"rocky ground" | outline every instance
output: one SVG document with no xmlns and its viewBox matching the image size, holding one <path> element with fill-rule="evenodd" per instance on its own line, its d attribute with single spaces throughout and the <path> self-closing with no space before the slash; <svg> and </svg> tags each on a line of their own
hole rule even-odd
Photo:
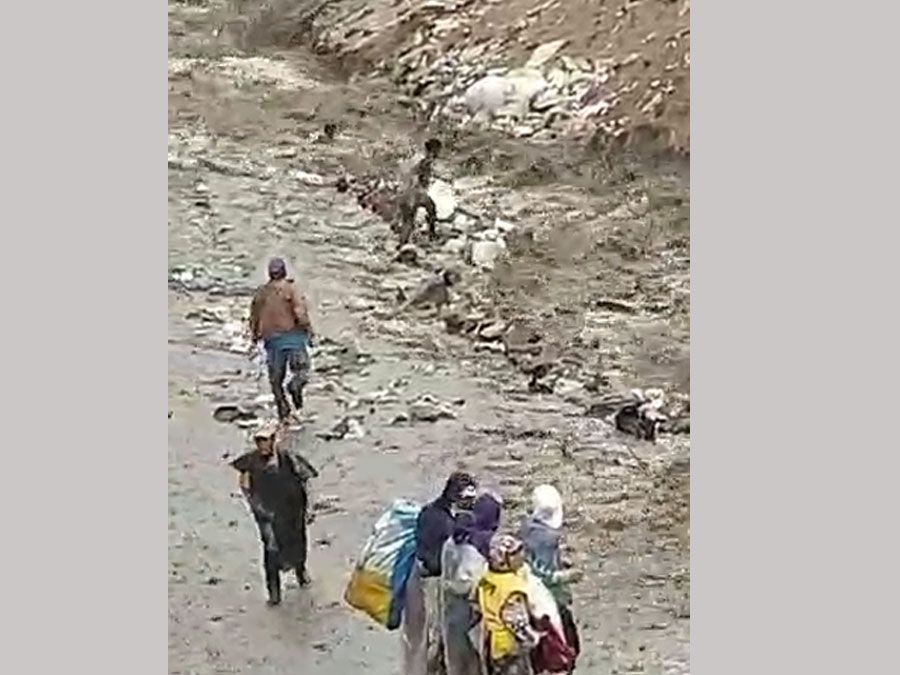
<svg viewBox="0 0 900 675">
<path fill-rule="evenodd" d="M 375 629 L 340 603 L 351 561 L 377 514 L 395 497 L 425 498 L 438 489 L 447 471 L 463 465 L 500 490 L 509 505 L 505 523 L 515 527 L 534 484 L 556 483 L 567 502 L 568 558 L 585 573 L 576 587 L 576 611 L 587 648 L 580 673 L 685 673 L 689 671 L 689 398 L 689 196 L 683 162 L 675 151 L 655 155 L 652 161 L 585 138 L 563 100 L 545 108 L 533 97 L 525 114 L 467 115 L 466 92 L 491 67 L 540 62 L 554 48 L 534 49 L 559 38 L 574 20 L 555 3 L 457 3 L 451 17 L 446 3 L 333 2 L 272 5 L 169 4 L 170 672 L 345 673 L 361 667 L 383 674 L 398 672 L 399 637 Z M 254 531 L 226 460 L 246 447 L 246 431 L 272 412 L 264 380 L 244 354 L 242 325 L 252 287 L 261 281 L 266 257 L 277 252 L 289 258 L 311 300 L 322 338 L 315 352 L 308 418 L 293 440 L 319 469 L 309 592 L 290 588 L 282 608 L 265 608 Z M 388 226 L 331 187 L 339 175 L 389 170 L 428 133 L 439 133 L 449 152 L 438 170 L 453 190 L 438 242 L 416 241 L 415 260 L 397 261 Z M 562 82 L 556 72 L 596 48 L 598 59 L 628 60 L 638 33 L 658 21 L 652 45 L 687 25 L 688 3 L 623 4 L 631 19 L 615 30 L 616 7 L 590 3 L 605 30 L 600 42 L 576 31 L 538 67 L 547 81 Z M 655 445 L 618 433 L 608 421 L 608 404 L 635 387 L 661 387 L 673 422 Z M 399 292 L 409 292 L 431 269 L 452 264 L 463 276 L 448 318 L 415 311 L 393 316 Z M 674 111 L 688 95 L 678 79 L 656 124 L 681 134 Z M 457 62 L 430 67 L 421 54 L 452 42 Z M 687 69 L 686 33 L 675 47 L 645 46 L 654 62 L 669 49 Z M 483 38 L 500 39 L 487 61 L 467 52 Z M 630 64 L 612 69 L 604 86 L 617 92 Z M 524 26 L 501 36 L 491 23 L 516 28 L 505 12 L 516 12 Z M 326 121 L 340 124 L 334 142 L 319 142 Z M 631 109 L 627 91 L 606 111 Z M 417 53 L 415 67 L 397 66 L 398 58 Z M 467 35 L 453 40 L 445 31 L 467 28 Z M 534 83 L 534 66 L 525 74 L 514 81 Z"/>
</svg>

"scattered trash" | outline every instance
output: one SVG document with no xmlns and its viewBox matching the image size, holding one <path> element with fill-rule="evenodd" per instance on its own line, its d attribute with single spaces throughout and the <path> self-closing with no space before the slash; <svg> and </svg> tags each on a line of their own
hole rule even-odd
<svg viewBox="0 0 900 675">
<path fill-rule="evenodd" d="M 217 407 L 213 413 L 213 418 L 220 422 L 227 423 L 242 421 L 256 420 L 259 416 L 260 410 L 256 407 L 249 407 L 236 404 L 225 404 Z"/>
<path fill-rule="evenodd" d="M 630 303 L 624 301 L 606 298 L 601 298 L 594 301 L 594 307 L 616 312 L 622 312 L 630 314 L 635 314 L 638 310 L 636 306 Z"/>
<path fill-rule="evenodd" d="M 456 200 L 454 195 L 452 186 L 447 182 L 440 180 L 434 180 L 428 190 L 428 194 L 434 202 L 438 221 L 446 221 L 453 217 L 456 208 Z"/>
<path fill-rule="evenodd" d="M 311 509 L 318 515 L 331 515 L 345 512 L 343 508 L 339 506 L 340 498 L 335 495 L 323 496 L 318 497 L 314 502 Z"/>
<path fill-rule="evenodd" d="M 645 391 L 637 389 L 632 392 L 633 400 L 621 407 L 615 414 L 613 420 L 617 429 L 622 432 L 632 435 L 640 439 L 655 442 L 661 426 L 668 418 L 661 411 L 664 400 L 663 391 L 656 389 L 649 389 Z"/>
<path fill-rule="evenodd" d="M 345 416 L 334 425 L 330 430 L 316 433 L 317 437 L 321 438 L 328 441 L 349 439 L 347 440 L 355 440 L 365 437 L 365 430 L 361 422 L 357 417 L 349 416 Z"/>
<path fill-rule="evenodd" d="M 205 307 L 197 310 L 190 311 L 185 315 L 185 319 L 190 320 L 197 320 L 202 322 L 222 324 L 226 322 L 228 317 L 227 316 L 222 308 L 214 308 Z"/>
<path fill-rule="evenodd" d="M 477 267 L 489 269 L 493 268 L 498 258 L 506 252 L 506 245 L 502 238 L 494 241 L 481 241 L 471 242 L 468 249 L 467 262 Z"/>
</svg>

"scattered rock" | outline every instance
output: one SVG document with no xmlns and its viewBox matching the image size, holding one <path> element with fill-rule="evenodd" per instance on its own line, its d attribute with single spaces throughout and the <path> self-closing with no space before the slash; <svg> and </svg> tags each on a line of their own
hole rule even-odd
<svg viewBox="0 0 900 675">
<path fill-rule="evenodd" d="M 442 251 L 454 256 L 459 256 L 463 255 L 466 249 L 467 243 L 466 239 L 460 237 L 458 238 L 453 238 L 445 242 L 442 248 Z"/>
<path fill-rule="evenodd" d="M 686 458 L 679 458 L 672 461 L 667 468 L 666 471 L 669 475 L 690 475 L 690 457 Z"/>
<path fill-rule="evenodd" d="M 327 181 L 323 176 L 300 170 L 294 172 L 294 177 L 300 182 L 306 185 L 319 187 L 326 185 Z"/>
<path fill-rule="evenodd" d="M 395 261 L 402 264 L 413 266 L 417 265 L 420 255 L 419 250 L 412 244 L 406 244 L 398 251 L 395 257 Z"/>
<path fill-rule="evenodd" d="M 576 405 L 581 404 L 586 393 L 582 384 L 580 381 L 560 377 L 553 383 L 553 392 L 561 397 L 568 402 L 575 403 Z"/>
<path fill-rule="evenodd" d="M 630 314 L 635 314 L 638 310 L 635 305 L 619 300 L 607 298 L 601 298 L 594 301 L 594 306 L 599 309 L 605 309 L 610 311 L 627 313 Z"/>
<path fill-rule="evenodd" d="M 424 422 L 435 422 L 442 419 L 455 419 L 457 416 L 456 412 L 449 406 L 441 402 L 433 396 L 427 394 L 412 402 L 409 406 L 408 412 L 410 421 L 415 422 L 419 421 Z"/>
<path fill-rule="evenodd" d="M 516 227 L 514 223 L 498 218 L 496 218 L 494 224 L 494 228 L 499 231 L 506 233 L 513 231 Z"/>
<path fill-rule="evenodd" d="M 406 424 L 411 421 L 410 415 L 406 413 L 399 413 L 390 420 L 389 425 L 392 426 L 398 426 Z"/>
<path fill-rule="evenodd" d="M 535 49 L 526 64 L 526 68 L 539 68 L 546 64 L 551 59 L 565 46 L 568 41 L 567 39 L 558 39 L 541 45 Z"/>
<path fill-rule="evenodd" d="M 478 337 L 485 341 L 492 341 L 499 340 L 503 335 L 507 328 L 507 322 L 498 321 L 484 325 L 484 326 L 478 329 Z"/>
<path fill-rule="evenodd" d="M 605 529 L 609 531 L 618 532 L 624 531 L 626 527 L 625 523 L 619 519 L 615 518 L 611 518 L 605 520 L 601 522 L 601 526 Z"/>
<path fill-rule="evenodd" d="M 690 417 L 668 421 L 662 424 L 660 430 L 672 434 L 676 434 L 690 435 Z"/>
</svg>

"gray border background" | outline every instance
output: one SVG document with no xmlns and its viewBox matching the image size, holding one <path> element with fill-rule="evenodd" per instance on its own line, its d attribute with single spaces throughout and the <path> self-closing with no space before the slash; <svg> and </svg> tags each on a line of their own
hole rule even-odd
<svg viewBox="0 0 900 675">
<path fill-rule="evenodd" d="M 897 444 L 892 427 L 898 370 L 895 192 L 897 188 L 897 8 L 896 4 L 702 0 L 693 7 L 692 138 L 693 434 L 692 655 L 694 675 L 781 673 L 885 673 L 896 671 L 897 609 Z M 7 672 L 161 673 L 166 668 L 165 483 L 163 415 L 166 221 L 165 126 L 165 11 L 161 3 L 93 3 L 46 5 L 22 3 L 5 8 L 4 56 L 5 264 L 5 456 L 4 657 Z"/>
<path fill-rule="evenodd" d="M 20 675 L 66 673 L 166 673 L 166 394 L 166 95 L 166 6 L 160 2 L 139 3 L 102 1 L 83 3 L 20 3 L 4 6 L 2 51 L 3 205 L 4 342 L 3 487 L 3 672 Z"/>
<path fill-rule="evenodd" d="M 745 2 L 702 0 L 692 8 L 692 412 L 692 672 L 696 675 L 851 673 L 896 673 L 897 609 L 897 442 L 892 428 L 897 400 L 896 255 L 898 237 L 892 195 L 897 189 L 897 3 Z"/>
</svg>

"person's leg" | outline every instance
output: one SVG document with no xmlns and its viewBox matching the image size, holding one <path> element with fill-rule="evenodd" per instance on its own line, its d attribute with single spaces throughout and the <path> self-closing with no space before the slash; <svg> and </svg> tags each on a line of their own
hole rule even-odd
<svg viewBox="0 0 900 675">
<path fill-rule="evenodd" d="M 417 201 L 417 207 L 420 206 L 426 210 L 427 221 L 429 236 L 433 238 L 436 237 L 436 224 L 437 220 L 436 207 L 432 199 L 425 190 L 420 190 Z"/>
<path fill-rule="evenodd" d="M 264 552 L 264 567 L 266 584 L 268 596 L 268 604 L 272 606 L 280 604 L 281 596 L 280 562 L 276 553 L 267 549 Z"/>
<path fill-rule="evenodd" d="M 268 373 L 270 384 L 278 412 L 279 420 L 285 420 L 290 414 L 290 409 L 284 389 L 284 381 L 287 371 L 287 356 L 283 350 L 267 350 L 267 357 Z"/>
<path fill-rule="evenodd" d="M 263 565 L 269 605 L 276 605 L 281 602 L 280 561 L 274 531 L 271 523 L 257 520 L 257 524 L 263 549 Z"/>
<path fill-rule="evenodd" d="M 559 611 L 564 633 L 564 638 L 567 644 L 572 651 L 575 657 L 571 667 L 568 671 L 569 675 L 575 672 L 575 663 L 581 650 L 580 639 L 574 617 L 569 607 L 565 605 L 559 605 Z"/>
<path fill-rule="evenodd" d="M 307 568 L 308 548 L 307 518 L 308 514 L 308 501 L 304 501 L 301 507 L 298 519 L 296 525 L 299 531 L 299 539 L 297 560 L 295 562 L 295 571 L 298 583 L 301 587 L 309 585 L 310 581 Z"/>
<path fill-rule="evenodd" d="M 399 214 L 398 237 L 398 248 L 405 246 L 409 241 L 415 228 L 415 215 L 416 209 L 412 205 L 408 196 L 406 195 L 401 197 L 398 210 Z"/>
<path fill-rule="evenodd" d="M 304 403 L 303 394 L 303 390 L 309 380 L 309 358 L 307 350 L 304 348 L 290 352 L 288 358 L 288 362 L 292 375 L 287 387 L 295 408 L 299 412 L 303 407 Z"/>
</svg>

